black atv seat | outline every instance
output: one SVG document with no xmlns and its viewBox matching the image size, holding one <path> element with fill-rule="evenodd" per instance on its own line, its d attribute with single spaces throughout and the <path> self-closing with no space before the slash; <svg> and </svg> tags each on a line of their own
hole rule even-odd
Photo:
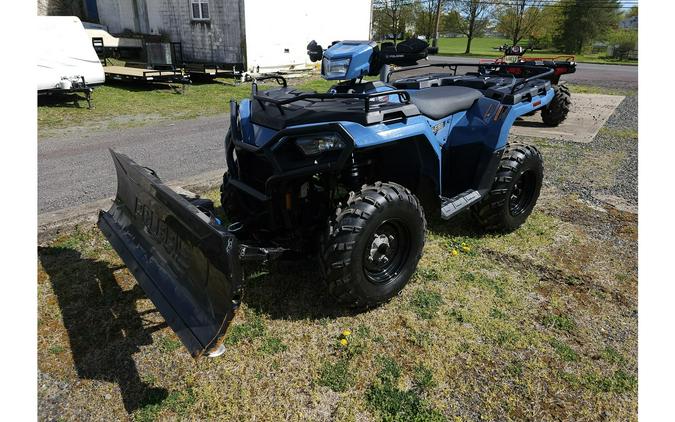
<svg viewBox="0 0 675 422">
<path fill-rule="evenodd" d="M 437 120 L 459 111 L 465 110 L 470 108 L 476 100 L 482 96 L 481 92 L 475 89 L 461 86 L 440 86 L 418 90 L 409 90 L 412 103 L 416 105 L 420 112 L 430 118 Z"/>
</svg>

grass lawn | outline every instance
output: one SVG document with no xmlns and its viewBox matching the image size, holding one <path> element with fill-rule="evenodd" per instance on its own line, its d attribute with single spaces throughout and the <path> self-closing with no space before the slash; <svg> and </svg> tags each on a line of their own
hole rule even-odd
<svg viewBox="0 0 675 422">
<path fill-rule="evenodd" d="M 483 37 L 479 38 L 473 38 L 471 46 L 471 55 L 477 55 L 489 57 L 498 57 L 503 54 L 498 50 L 495 50 L 494 47 L 498 47 L 505 44 L 509 44 L 512 42 L 505 38 L 490 38 Z M 438 42 L 439 53 L 445 55 L 452 55 L 461 54 L 463 55 L 466 48 L 467 39 L 464 36 L 459 38 L 440 38 Z"/>
<path fill-rule="evenodd" d="M 48 136 L 61 133 L 65 130 L 96 130 L 136 126 L 164 120 L 186 119 L 228 112 L 230 99 L 240 100 L 250 96 L 251 83 L 233 84 L 232 79 L 219 79 L 214 83 L 204 83 L 187 86 L 183 95 L 168 86 L 152 86 L 133 84 L 109 84 L 94 88 L 93 99 L 95 109 L 87 110 L 85 101 L 80 101 L 80 108 L 69 103 L 59 103 L 45 104 L 38 107 L 38 124 L 40 136 Z M 306 79 L 298 81 L 294 80 L 289 82 L 302 89 L 327 90 L 333 83 L 319 79 Z M 260 85 L 262 90 L 273 85 Z"/>
<path fill-rule="evenodd" d="M 521 229 L 506 235 L 484 235 L 465 220 L 450 225 L 432 221 L 422 260 L 416 274 L 402 294 L 383 306 L 357 314 L 337 307 L 327 295 L 312 261 L 250 269 L 242 304 L 226 338 L 227 354 L 217 359 L 192 360 L 98 230 L 94 226 L 82 227 L 38 249 L 38 354 L 40 419 L 133 419 L 139 421 L 188 419 L 193 420 L 376 420 L 399 421 L 546 420 L 635 420 L 637 416 L 637 267 L 635 246 L 637 216 L 609 208 L 589 207 L 572 196 L 547 187 L 534 214 Z M 596 236 L 599 225 L 613 227 Z M 217 201 L 217 191 L 205 193 Z"/>
<path fill-rule="evenodd" d="M 483 38 L 476 38 L 472 40 L 470 56 L 491 57 L 501 57 L 503 53 L 493 48 L 506 44 L 511 44 L 511 40 L 504 38 Z M 439 55 L 464 55 L 467 39 L 463 38 L 443 38 L 439 39 Z M 594 63 L 621 64 L 637 64 L 637 60 L 618 60 L 605 57 L 605 53 L 597 53 L 595 54 L 587 54 L 575 55 L 577 62 Z M 543 50 L 541 51 L 529 52 L 525 54 L 534 57 L 553 57 L 563 54 L 549 50 Z"/>
<path fill-rule="evenodd" d="M 590 203 L 584 192 L 604 192 L 625 178 L 625 148 L 610 150 L 591 148 L 599 143 L 582 144 L 534 139 L 546 162 L 545 185 L 535 211 L 520 229 L 505 235 L 483 234 L 465 214 L 451 223 L 430 221 L 424 253 L 414 277 L 400 295 L 378 308 L 356 314 L 335 305 L 321 282 L 315 262 L 280 263 L 248 269 L 241 306 L 226 337 L 227 353 L 218 359 L 193 360 L 136 283 L 122 261 L 94 225 L 84 225 L 38 247 L 38 419 L 43 420 L 267 420 L 354 421 L 602 420 L 637 421 L 637 215 L 606 204 Z M 251 86 L 233 87 L 217 84 L 190 87 L 185 97 L 160 91 L 183 107 L 203 107 L 215 114 L 226 110 L 228 97 L 238 88 L 245 97 Z M 637 127 L 604 127 L 598 135 L 626 147 L 637 142 Z M 601 88 L 575 84 L 572 92 L 606 92 Z M 303 81 L 305 89 L 325 89 L 326 81 Z M 188 97 L 196 92 L 210 92 L 217 107 L 200 98 Z M 202 193 L 218 204 L 218 190 Z M 172 118 L 174 108 L 159 108 L 166 118 Z"/>
</svg>

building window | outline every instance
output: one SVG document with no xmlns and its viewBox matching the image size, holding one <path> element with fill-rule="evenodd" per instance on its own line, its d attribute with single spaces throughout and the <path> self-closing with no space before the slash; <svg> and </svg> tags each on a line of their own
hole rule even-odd
<svg viewBox="0 0 675 422">
<path fill-rule="evenodd" d="M 190 0 L 191 4 L 192 18 L 194 20 L 209 20 L 210 18 L 209 11 L 209 7 L 208 0 Z"/>
</svg>

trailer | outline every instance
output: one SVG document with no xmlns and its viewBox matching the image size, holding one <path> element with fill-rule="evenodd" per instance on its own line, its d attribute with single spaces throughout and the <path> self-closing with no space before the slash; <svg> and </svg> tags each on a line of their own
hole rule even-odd
<svg viewBox="0 0 675 422">
<path fill-rule="evenodd" d="M 191 80 L 211 80 L 217 78 L 222 78 L 229 77 L 236 78 L 240 77 L 242 73 L 243 65 L 220 63 L 184 62 L 182 66 L 185 72 L 190 75 Z"/>
<path fill-rule="evenodd" d="M 145 63 L 128 63 L 124 66 L 114 65 L 105 65 L 104 69 L 106 81 L 131 82 L 151 84 L 181 84 L 181 92 L 183 92 L 185 85 L 191 83 L 189 76 L 184 73 L 181 69 L 152 69 L 144 67 Z"/>
<path fill-rule="evenodd" d="M 37 59 L 37 88 L 39 96 L 51 96 L 67 94 L 84 94 L 89 110 L 93 107 L 91 98 L 94 86 L 101 84 L 105 81 L 105 77 L 102 65 L 79 18 L 72 16 L 37 16 L 37 39 L 41 40 L 36 45 L 38 50 Z"/>
<path fill-rule="evenodd" d="M 180 84 L 183 93 L 185 84 L 191 83 L 189 76 L 182 69 L 174 64 L 174 50 L 178 47 L 171 43 L 154 43 L 144 42 L 142 50 L 145 54 L 145 62 L 126 62 L 124 66 L 112 64 L 108 58 L 104 39 L 100 37 L 92 37 L 91 41 L 103 66 L 106 82 L 114 81 L 153 84 Z"/>
<path fill-rule="evenodd" d="M 136 37 L 120 36 L 116 36 L 109 33 L 104 25 L 97 24 L 86 22 L 82 22 L 87 34 L 93 40 L 101 40 L 102 44 L 102 48 L 105 48 L 107 57 L 124 58 L 132 58 L 139 59 L 143 46 L 143 39 Z"/>
</svg>

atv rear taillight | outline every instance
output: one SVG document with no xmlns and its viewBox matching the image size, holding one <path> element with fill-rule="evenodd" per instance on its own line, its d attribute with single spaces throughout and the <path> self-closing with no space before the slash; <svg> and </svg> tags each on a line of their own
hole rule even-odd
<svg viewBox="0 0 675 422">
<path fill-rule="evenodd" d="M 519 67 L 507 67 L 507 72 L 513 75 L 519 75 L 522 73 L 523 69 Z"/>
</svg>

